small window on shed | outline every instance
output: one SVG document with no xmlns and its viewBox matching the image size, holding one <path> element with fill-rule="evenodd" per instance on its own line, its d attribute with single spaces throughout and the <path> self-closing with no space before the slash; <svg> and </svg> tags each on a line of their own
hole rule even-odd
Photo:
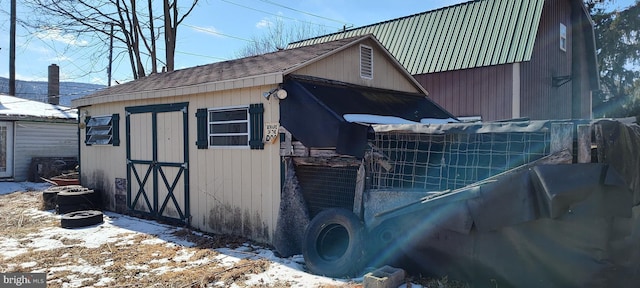
<svg viewBox="0 0 640 288">
<path fill-rule="evenodd" d="M 244 147 L 249 145 L 249 114 L 248 107 L 240 107 L 236 108 L 210 109 L 208 118 L 209 128 L 209 146 L 224 146 L 228 147 L 237 146 Z"/>
<path fill-rule="evenodd" d="M 566 52 L 567 50 L 567 28 L 564 24 L 560 23 L 560 48 L 561 50 Z"/>
<path fill-rule="evenodd" d="M 85 128 L 85 145 L 110 145 L 119 146 L 118 127 L 119 114 L 112 114 L 114 115 L 91 117 L 87 117 L 85 120 L 86 127 Z"/>
<path fill-rule="evenodd" d="M 207 149 L 210 147 L 218 147 L 237 148 L 248 147 L 251 149 L 264 149 L 263 137 L 264 129 L 264 105 L 260 103 L 245 106 L 218 108 L 204 108 L 198 109 L 196 113 L 197 135 L 197 139 L 196 144 L 199 149 Z"/>
<path fill-rule="evenodd" d="M 362 78 L 368 79 L 372 79 L 373 77 L 373 51 L 371 47 L 363 45 L 360 45 L 360 73 Z"/>
</svg>

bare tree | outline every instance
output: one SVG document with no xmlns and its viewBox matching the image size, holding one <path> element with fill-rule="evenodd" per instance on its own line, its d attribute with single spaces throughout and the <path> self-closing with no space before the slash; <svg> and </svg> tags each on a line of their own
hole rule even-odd
<svg viewBox="0 0 640 288">
<path fill-rule="evenodd" d="M 157 73 L 159 64 L 165 65 L 167 71 L 173 71 L 178 25 L 193 11 L 199 0 L 189 0 L 187 8 L 180 8 L 177 0 L 162 0 L 162 7 L 152 1 L 118 0 L 24 0 L 35 11 L 41 11 L 27 24 L 38 31 L 57 30 L 66 34 L 79 35 L 100 35 L 102 39 L 113 37 L 117 47 L 126 51 L 129 61 L 133 78 L 138 79 L 152 73 Z M 164 59 L 159 59 L 157 40 L 163 37 L 163 43 L 166 51 Z M 162 11 L 160 18 L 154 15 L 155 11 Z M 110 28 L 113 24 L 115 28 L 112 36 Z M 145 63 L 151 64 L 148 68 Z M 104 45 L 109 41 L 103 41 Z"/>
<path fill-rule="evenodd" d="M 327 34 L 326 28 L 305 22 L 299 22 L 301 25 L 287 26 L 281 18 L 276 18 L 272 21 L 266 22 L 266 34 L 259 36 L 255 36 L 251 38 L 252 42 L 236 53 L 238 57 L 245 57 L 268 53 L 284 49 L 289 43 L 319 35 Z"/>
</svg>

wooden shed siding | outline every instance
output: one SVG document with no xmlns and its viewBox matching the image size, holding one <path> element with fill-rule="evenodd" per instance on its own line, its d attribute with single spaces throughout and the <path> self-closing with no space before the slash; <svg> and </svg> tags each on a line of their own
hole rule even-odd
<svg viewBox="0 0 640 288">
<path fill-rule="evenodd" d="M 495 120 L 512 118 L 512 111 L 513 63 L 495 66 L 418 75 L 414 76 L 429 92 L 430 98 L 456 116 L 482 116 L 482 120 Z"/>
<path fill-rule="evenodd" d="M 572 89 L 570 82 L 558 88 L 552 87 L 552 76 L 563 76 L 571 74 L 571 59 L 572 47 L 574 40 L 572 36 L 571 10 L 569 1 L 545 1 L 532 57 L 531 61 L 522 63 L 522 84 L 521 88 L 522 102 L 521 116 L 533 119 L 558 119 L 571 118 Z M 567 52 L 562 51 L 559 46 L 559 28 L 561 22 L 567 26 Z"/>
<path fill-rule="evenodd" d="M 365 79 L 360 76 L 360 45 L 355 45 L 332 56 L 330 61 L 319 61 L 295 71 L 291 74 L 312 76 L 321 78 L 341 81 L 363 86 L 416 93 L 420 92 L 387 58 L 384 51 L 377 48 L 372 41 L 368 41 L 367 45 L 373 49 L 373 79 Z"/>
<path fill-rule="evenodd" d="M 254 103 L 264 103 L 264 122 L 279 122 L 279 101 L 273 97 L 268 102 L 261 94 L 275 87 L 271 85 L 220 91 L 212 93 L 202 93 L 186 96 L 159 98 L 103 104 L 82 108 L 90 111 L 90 115 L 106 115 L 114 113 L 121 113 L 121 146 L 82 146 L 82 172 L 83 184 L 103 186 L 112 202 L 115 191 L 114 182 L 115 178 L 126 178 L 126 151 L 124 107 L 185 102 L 189 102 L 188 111 L 189 131 L 188 131 L 190 187 L 190 204 L 191 226 L 204 231 L 216 233 L 227 233 L 246 236 L 258 241 L 271 242 L 275 228 L 280 199 L 280 165 L 278 144 L 265 144 L 265 150 L 211 148 L 198 150 L 195 144 L 197 138 L 195 113 L 197 109 L 247 105 Z M 115 203 L 109 203 L 108 209 L 115 209 Z M 176 160 L 179 156 L 164 156 Z"/>
<path fill-rule="evenodd" d="M 14 140 L 14 177 L 15 181 L 27 181 L 32 157 L 78 157 L 78 148 L 77 123 L 72 123 L 68 124 L 64 123 L 32 122 L 25 121 L 16 121 L 14 128 L 15 137 Z"/>
<path fill-rule="evenodd" d="M 257 240 L 270 241 L 274 230 L 279 208 L 280 186 L 279 146 L 274 144 L 265 144 L 265 150 L 211 148 L 203 150 L 195 149 L 195 145 L 190 146 L 190 154 L 192 171 L 191 180 L 192 209 L 191 214 L 195 216 L 192 221 L 193 226 L 206 231 L 249 236 Z M 268 102 L 262 97 L 262 93 L 271 90 L 270 85 L 261 87 L 224 91 L 204 97 L 192 97 L 189 110 L 194 112 L 199 108 L 209 108 L 244 105 L 263 102 L 265 106 L 265 122 L 279 122 L 279 106 L 277 100 L 273 98 Z M 196 142 L 195 126 L 190 124 L 190 144 Z"/>
<path fill-rule="evenodd" d="M 80 162 L 81 184 L 96 190 L 103 194 L 102 199 L 106 209 L 113 211 L 115 210 L 115 178 L 121 178 L 126 179 L 126 167 L 125 116 L 123 102 L 112 103 L 79 108 L 79 113 L 81 116 L 81 122 L 84 122 L 83 112 L 92 117 L 105 116 L 118 113 L 120 117 L 120 146 L 100 145 L 87 146 L 84 144 L 86 129 L 80 129 Z"/>
</svg>

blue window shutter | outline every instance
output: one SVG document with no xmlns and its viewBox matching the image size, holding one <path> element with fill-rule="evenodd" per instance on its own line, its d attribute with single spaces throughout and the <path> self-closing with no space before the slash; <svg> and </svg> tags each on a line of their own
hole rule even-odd
<svg viewBox="0 0 640 288">
<path fill-rule="evenodd" d="M 119 119 L 119 114 L 112 114 L 112 123 L 111 121 L 112 127 L 112 142 L 113 146 L 119 146 L 120 144 L 119 131 L 119 123 L 120 117 Z"/>
<path fill-rule="evenodd" d="M 197 109 L 196 115 L 197 123 L 197 139 L 196 144 L 198 149 L 208 149 L 208 140 L 207 117 L 208 111 L 205 107 L 201 109 Z"/>
<path fill-rule="evenodd" d="M 264 144 L 262 139 L 264 132 L 264 108 L 262 102 L 257 104 L 250 104 L 249 108 L 250 120 L 250 139 L 249 144 L 251 149 L 264 149 Z"/>
</svg>

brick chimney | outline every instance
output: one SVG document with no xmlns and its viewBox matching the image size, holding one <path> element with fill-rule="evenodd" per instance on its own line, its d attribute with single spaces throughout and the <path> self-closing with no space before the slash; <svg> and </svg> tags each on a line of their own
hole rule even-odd
<svg viewBox="0 0 640 288">
<path fill-rule="evenodd" d="M 60 86 L 59 83 L 59 67 L 55 64 L 51 64 L 48 68 L 48 103 L 50 104 L 59 105 Z"/>
</svg>

